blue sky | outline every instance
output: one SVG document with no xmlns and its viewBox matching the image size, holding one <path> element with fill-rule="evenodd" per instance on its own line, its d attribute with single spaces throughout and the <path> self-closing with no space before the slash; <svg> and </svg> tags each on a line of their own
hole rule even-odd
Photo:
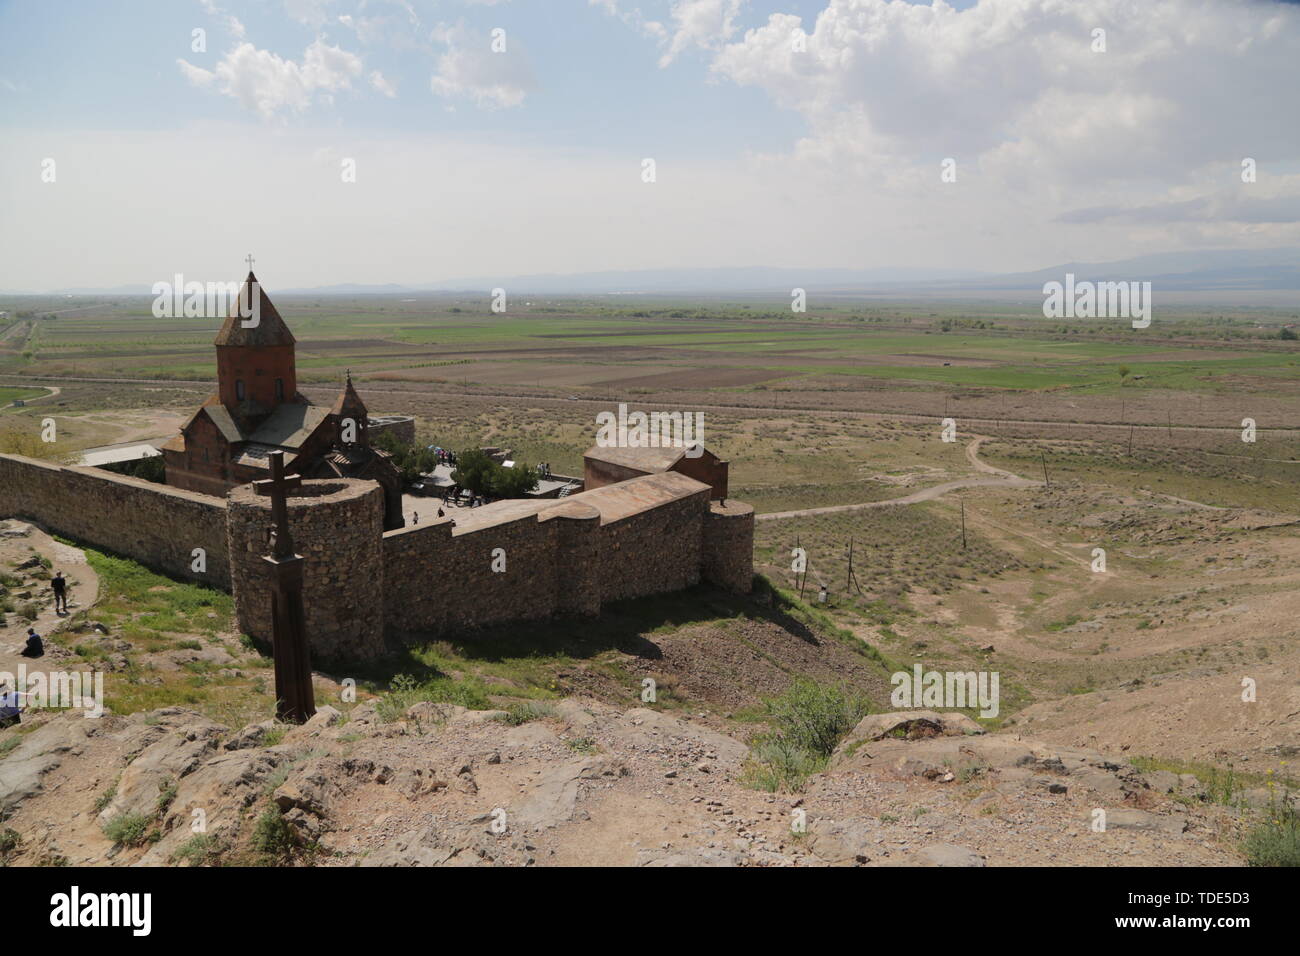
<svg viewBox="0 0 1300 956">
<path fill-rule="evenodd" d="M 463 276 L 699 266 L 930 267 L 1000 271 L 1181 249 L 1300 244 L 1300 141 L 1292 101 L 1300 74 L 1300 9 L 1266 0 L 999 0 L 922 3 L 850 0 L 122 0 L 111 2 L 14 0 L 0 5 L 0 209 L 13 227 L 0 233 L 0 289 L 127 284 L 178 271 L 219 272 L 251 247 L 281 266 L 279 286 L 363 282 L 422 282 Z M 654 184 L 640 176 L 645 157 L 658 165 Z M 505 30 L 505 52 L 489 49 L 495 28 Z M 1239 170 L 1248 158 L 1260 173 L 1247 185 Z M 206 50 L 191 49 L 194 29 L 206 30 Z M 944 160 L 953 159 L 956 181 L 940 179 Z M 804 33 L 804 49 L 791 48 L 796 21 Z M 351 161 L 358 174 L 344 183 L 338 170 Z"/>
<path fill-rule="evenodd" d="M 671 69 L 660 68 L 658 46 L 586 0 L 535 0 L 490 4 L 454 0 L 411 4 L 417 23 L 397 4 L 326 3 L 317 5 L 333 18 L 316 23 L 294 18 L 285 4 L 261 0 L 221 3 L 219 15 L 187 0 L 59 1 L 60 15 L 53 16 L 51 3 L 18 1 L 0 4 L 0 77 L 24 84 L 27 96 L 0 99 L 0 120 L 18 126 L 62 125 L 91 129 L 173 129 L 200 118 L 237 123 L 247 116 L 235 100 L 209 94 L 184 81 L 176 67 L 177 57 L 211 70 L 234 39 L 223 25 L 227 14 L 238 17 L 254 45 L 296 60 L 317 37 L 361 54 L 366 70 L 379 69 L 400 94 L 392 99 L 364 87 L 336 98 L 331 110 L 281 116 L 282 121 L 296 126 L 344 125 L 357 130 L 391 129 L 526 136 L 531 142 L 609 148 L 633 147 L 650 140 L 704 153 L 743 148 L 778 149 L 806 130 L 799 115 L 773 105 L 762 92 L 708 79 L 708 59 L 700 50 L 687 51 Z M 527 59 L 537 79 L 524 110 L 481 109 L 440 99 L 429 92 L 430 64 L 443 48 L 429 34 L 441 22 L 484 33 L 502 27 Z M 335 18 L 361 11 L 394 19 L 387 42 L 363 43 Z M 769 11 L 802 14 L 810 23 L 823 6 L 816 0 L 746 6 L 740 24 L 761 25 Z M 191 53 L 191 29 L 207 29 L 207 53 Z M 645 5 L 668 11 L 669 3 Z"/>
</svg>

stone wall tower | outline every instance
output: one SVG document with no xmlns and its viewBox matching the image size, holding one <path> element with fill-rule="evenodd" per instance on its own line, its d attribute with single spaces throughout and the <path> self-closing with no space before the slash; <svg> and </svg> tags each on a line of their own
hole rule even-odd
<svg viewBox="0 0 1300 956">
<path fill-rule="evenodd" d="M 332 662 L 371 660 L 384 653 L 384 564 L 383 541 L 384 495 L 379 485 L 370 481 L 341 478 L 306 481 L 287 498 L 289 524 L 296 551 L 304 556 L 304 606 L 312 660 L 327 666 Z M 242 632 L 269 644 L 271 637 L 271 583 L 263 556 L 267 552 L 271 515 L 271 498 L 259 495 L 252 485 L 232 488 L 227 500 L 228 547 L 238 623 Z"/>
<path fill-rule="evenodd" d="M 754 511 L 752 507 L 744 502 L 712 500 L 703 526 L 702 571 L 703 577 L 715 585 L 738 594 L 749 594 L 752 588 L 753 572 Z"/>
</svg>

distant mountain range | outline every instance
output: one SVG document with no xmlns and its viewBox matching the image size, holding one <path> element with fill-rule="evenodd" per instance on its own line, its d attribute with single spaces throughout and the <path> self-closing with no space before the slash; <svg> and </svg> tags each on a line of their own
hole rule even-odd
<svg viewBox="0 0 1300 956">
<path fill-rule="evenodd" d="M 1154 288 L 1167 291 L 1300 290 L 1300 248 L 1280 248 L 1267 250 L 1210 250 L 1191 253 L 1162 253 L 1103 263 L 1071 262 L 1031 272 L 982 277 L 954 283 L 943 281 L 928 284 L 933 290 L 946 286 L 955 291 L 974 291 L 1000 289 L 1040 292 L 1045 281 L 1062 280 L 1066 273 L 1073 273 L 1077 281 L 1151 281 Z"/>
<path fill-rule="evenodd" d="M 486 293 L 501 286 L 513 295 L 730 294 L 788 293 L 797 286 L 818 293 L 953 297 L 960 294 L 1041 293 L 1043 283 L 1073 273 L 1077 280 L 1150 281 L 1155 289 L 1185 293 L 1271 292 L 1300 289 L 1300 249 L 1291 247 L 1261 250 L 1213 250 L 1154 254 L 1103 263 L 1070 262 L 1030 272 L 995 274 L 955 269 L 804 269 L 769 267 L 632 270 L 582 273 L 475 277 L 416 284 L 369 284 L 347 283 L 316 287 L 275 289 L 275 295 L 405 295 L 440 292 Z M 151 295 L 150 286 L 125 285 L 111 288 L 66 288 L 45 295 Z M 32 293 L 4 292 L 7 296 Z"/>
</svg>

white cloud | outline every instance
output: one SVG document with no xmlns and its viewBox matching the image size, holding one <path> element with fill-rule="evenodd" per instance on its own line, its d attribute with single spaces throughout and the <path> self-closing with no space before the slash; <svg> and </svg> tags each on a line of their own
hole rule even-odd
<svg viewBox="0 0 1300 956">
<path fill-rule="evenodd" d="M 661 22 L 646 19 L 639 7 L 623 8 L 618 0 L 588 0 L 589 5 L 602 9 L 606 14 L 617 18 L 625 24 L 638 32 L 662 42 L 667 42 L 669 35 L 667 30 Z"/>
<path fill-rule="evenodd" d="M 1245 238 L 1243 223 L 1252 223 L 1281 242 L 1294 242 L 1297 233 L 1287 213 L 1270 216 L 1255 201 L 1226 203 L 1204 197 L 1236 181 L 1242 157 L 1255 157 L 1276 172 L 1300 161 L 1300 124 L 1278 120 L 1294 113 L 1295 63 L 1300 60 L 1300 8 L 1269 3 L 1210 3 L 1188 0 L 983 0 L 970 9 L 868 0 L 829 0 L 807 31 L 805 52 L 797 52 L 791 38 L 801 18 L 780 13 L 717 52 L 712 63 L 713 74 L 765 91 L 775 104 L 801 115 L 809 131 L 786 156 L 768 158 L 792 175 L 822 174 L 934 205 L 936 216 L 947 201 L 982 210 L 993 232 L 1011 211 L 1038 225 L 1078 231 L 1084 222 L 1103 225 L 1113 235 L 1159 242 L 1231 243 Z M 949 156 L 957 161 L 958 183 L 947 189 L 939 180 L 939 163 Z M 1156 232 L 1160 222 L 1196 222 L 1195 233 Z M 1142 215 L 1099 215 L 1097 210 L 1142 206 Z M 1092 51 L 1094 28 L 1106 29 L 1106 52 Z"/>
<path fill-rule="evenodd" d="M 246 35 L 246 29 L 240 20 L 233 15 L 227 13 L 212 0 L 200 0 L 200 5 L 205 12 L 223 22 L 228 32 L 237 39 L 243 39 Z"/>
<path fill-rule="evenodd" d="M 735 20 L 745 0 L 674 0 L 670 9 L 672 35 L 667 42 L 668 48 L 659 61 L 661 66 L 667 66 L 681 53 L 693 45 L 707 49 L 716 49 L 735 34 L 736 29 Z"/>
<path fill-rule="evenodd" d="M 315 94 L 332 103 L 331 93 L 351 88 L 351 81 L 362 73 L 362 62 L 356 55 L 318 39 L 307 48 L 301 63 L 284 59 L 267 50 L 260 50 L 250 43 L 241 43 L 225 55 L 212 72 L 195 66 L 182 59 L 177 61 L 184 75 L 196 86 L 206 89 L 216 88 L 220 93 L 236 99 L 246 108 L 265 118 L 270 118 L 284 108 L 301 112 L 309 107 Z"/>
<path fill-rule="evenodd" d="M 983 160 L 1011 175 L 1014 167 L 1064 172 L 1077 183 L 1151 173 L 1160 178 L 1255 150 L 1300 157 L 1300 125 L 1275 121 L 1292 106 L 1284 83 L 1300 53 L 1300 11 L 1267 4 L 1211 4 L 1182 0 L 985 0 L 967 10 L 871 0 L 829 0 L 808 35 L 806 52 L 795 52 L 790 38 L 800 19 L 779 13 L 716 55 L 713 70 L 738 84 L 763 88 L 777 104 L 802 114 L 812 133 L 799 147 L 808 154 L 856 158 L 889 156 L 930 163 L 948 155 L 968 164 Z M 1091 52 L 1092 29 L 1107 28 L 1108 53 Z"/>
<path fill-rule="evenodd" d="M 284 6 L 286 13 L 291 19 L 315 29 L 319 28 L 331 19 L 330 9 L 334 4 L 334 0 L 284 0 Z"/>
<path fill-rule="evenodd" d="M 485 32 L 478 32 L 459 24 L 455 26 L 442 25 L 434 32 L 433 39 L 446 45 L 446 51 L 438 58 L 436 71 L 431 78 L 431 91 L 444 99 L 468 98 L 481 108 L 495 109 L 519 106 L 536 86 L 532 68 L 516 37 L 508 34 L 505 52 L 493 52 L 491 36 Z"/>
<path fill-rule="evenodd" d="M 396 49 L 427 49 L 427 44 L 423 44 L 417 37 L 421 33 L 419 16 L 407 0 L 373 0 L 362 4 L 357 14 L 341 14 L 336 17 L 338 23 L 355 32 L 358 40 L 364 46 L 381 46 Z M 394 9 L 390 12 L 373 12 L 384 4 Z M 366 10 L 373 11 L 367 16 Z"/>
<path fill-rule="evenodd" d="M 391 98 L 396 98 L 396 89 L 383 75 L 380 71 L 376 70 L 369 75 L 369 81 L 372 87 L 385 96 Z"/>
</svg>

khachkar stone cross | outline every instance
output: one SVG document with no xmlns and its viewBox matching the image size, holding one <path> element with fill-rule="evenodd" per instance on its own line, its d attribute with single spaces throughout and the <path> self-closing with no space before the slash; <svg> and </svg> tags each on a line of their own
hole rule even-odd
<svg viewBox="0 0 1300 956">
<path fill-rule="evenodd" d="M 316 713 L 311 669 L 305 630 L 303 598 L 303 557 L 295 553 L 289 529 L 286 498 L 288 491 L 301 486 L 301 475 L 284 476 L 284 452 L 274 452 L 269 456 L 272 478 L 253 482 L 258 494 L 271 495 L 274 526 L 272 534 L 272 554 L 262 558 L 270 564 L 273 583 L 272 613 L 273 625 L 273 655 L 275 678 L 277 720 L 302 724 Z"/>
</svg>

